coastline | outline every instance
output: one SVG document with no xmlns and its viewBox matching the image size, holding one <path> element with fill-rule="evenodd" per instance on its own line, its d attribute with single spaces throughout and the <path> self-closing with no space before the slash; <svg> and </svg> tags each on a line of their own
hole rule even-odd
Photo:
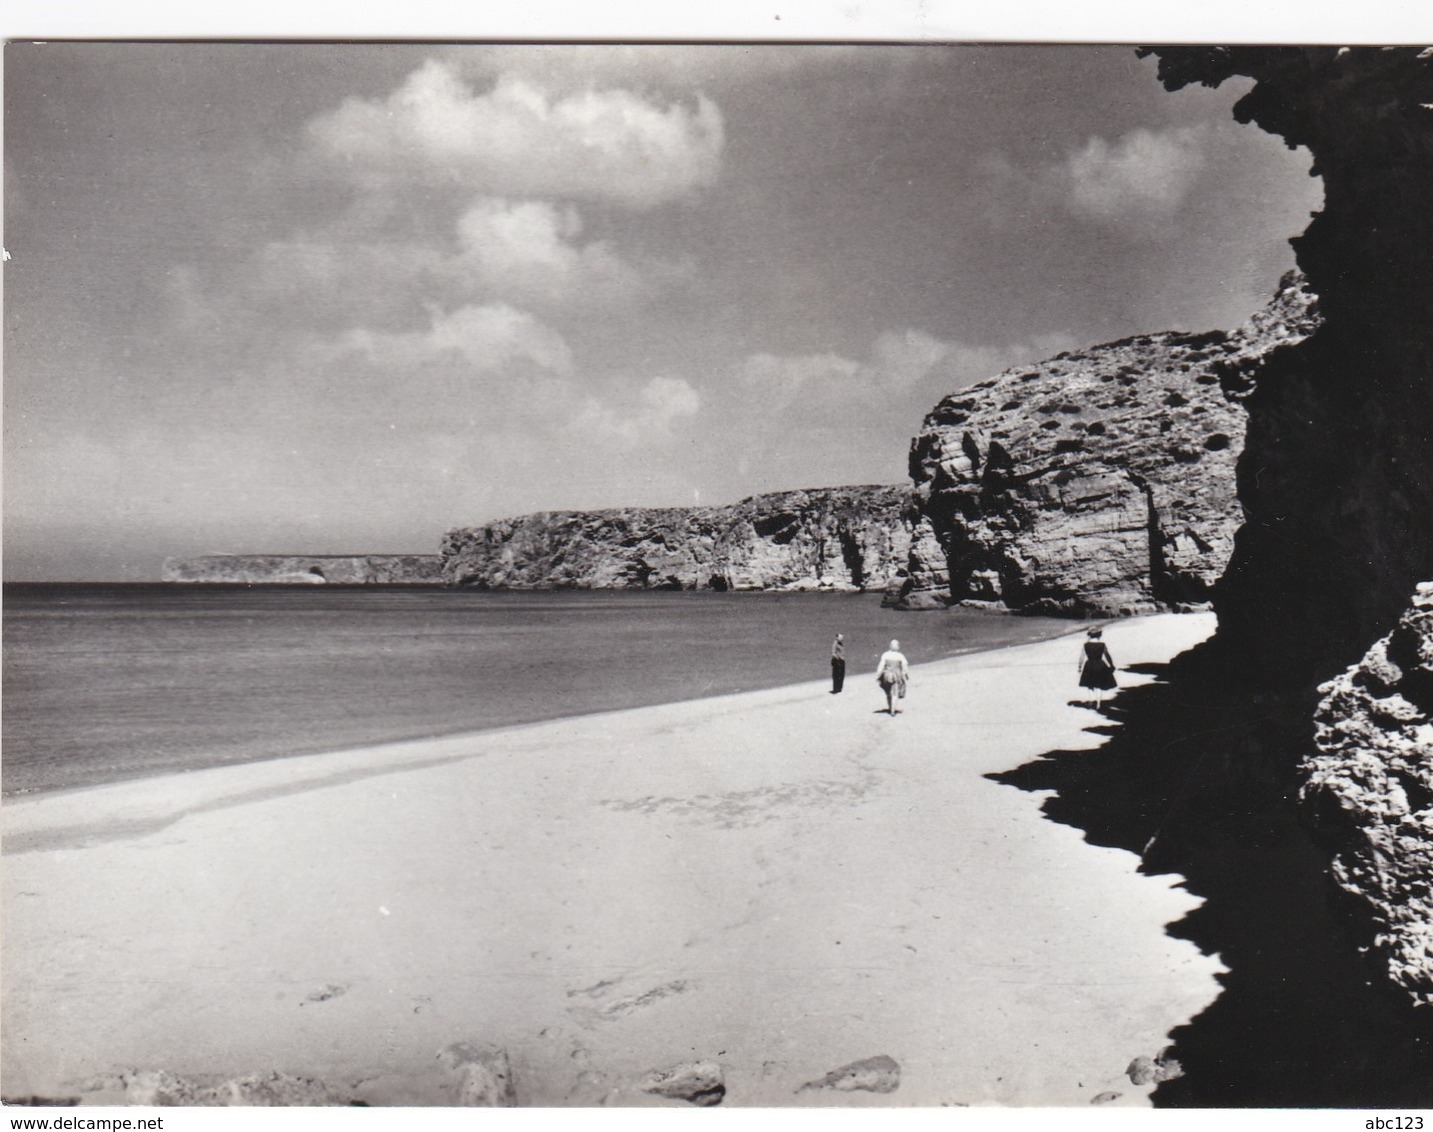
<svg viewBox="0 0 1433 1132">
<path fill-rule="evenodd" d="M 884 609 L 879 595 L 641 593 L 637 592 L 495 593 L 330 587 L 213 587 L 172 585 L 60 586 L 7 603 L 3 797 L 18 798 L 126 780 L 398 742 L 420 741 L 583 715 L 777 687 L 823 678 L 832 635 L 845 631 L 852 665 L 877 658 L 890 638 L 899 635 L 913 663 L 1069 633 L 1071 622 L 960 610 L 914 617 Z"/>
<path fill-rule="evenodd" d="M 118 1102 L 124 1070 L 227 1076 L 277 1071 L 320 1080 L 370 1104 L 449 1104 L 452 1093 L 433 1056 L 454 1042 L 492 1043 L 507 1050 L 522 1105 L 669 1104 L 634 1087 L 644 1073 L 703 1058 L 723 1066 L 727 1105 L 1083 1105 L 1104 1094 L 1115 1107 L 1148 1103 L 1123 1070 L 1218 996 L 1218 962 L 1162 930 L 1197 905 L 1171 878 L 1138 875 L 1132 854 L 1085 845 L 1077 831 L 1044 820 L 1037 799 L 984 778 L 1054 749 L 1100 746 L 1102 717 L 1066 702 L 1075 696 L 1076 645 L 1067 636 L 914 666 L 906 713 L 889 719 L 869 674 L 853 670 L 841 697 L 819 682 L 97 786 L 6 802 L 5 1094 L 80 1095 L 84 1104 Z M 1213 631 L 1212 615 L 1162 615 L 1106 624 L 1106 639 L 1121 666 L 1164 661 Z M 797 1090 L 844 1064 L 880 1054 L 901 1066 L 895 1092 Z"/>
</svg>

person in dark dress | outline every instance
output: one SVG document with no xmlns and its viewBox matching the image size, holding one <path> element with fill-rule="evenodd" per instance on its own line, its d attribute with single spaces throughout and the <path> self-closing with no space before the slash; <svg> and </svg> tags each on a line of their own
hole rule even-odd
<svg viewBox="0 0 1433 1132">
<path fill-rule="evenodd" d="M 831 653 L 832 694 L 839 694 L 843 689 L 845 674 L 844 643 L 843 635 L 838 632 L 833 643 Z"/>
<path fill-rule="evenodd" d="M 1108 649 L 1102 639 L 1102 630 L 1098 628 L 1088 630 L 1081 657 L 1079 683 L 1081 687 L 1094 692 L 1096 708 L 1101 706 L 1104 692 L 1116 688 L 1115 665 Z"/>
</svg>

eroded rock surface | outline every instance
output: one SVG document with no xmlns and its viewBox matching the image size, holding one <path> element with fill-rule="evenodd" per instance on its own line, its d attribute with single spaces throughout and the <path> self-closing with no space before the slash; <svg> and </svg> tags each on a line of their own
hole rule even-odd
<svg viewBox="0 0 1433 1132">
<path fill-rule="evenodd" d="M 345 1106 L 355 1103 L 351 1096 L 321 1081 L 280 1072 L 254 1073 L 230 1078 L 181 1076 L 165 1070 L 124 1070 L 110 1076 L 86 1083 L 82 1091 L 101 1096 L 90 1098 L 86 1103 L 113 1103 L 147 1106 L 229 1107 Z"/>
<path fill-rule="evenodd" d="M 577 512 L 545 512 L 447 532 L 442 545 L 443 577 L 452 584 L 498 589 L 678 589 L 747 590 L 800 589 L 846 591 L 885 590 L 905 568 L 910 542 L 909 490 L 900 486 L 860 486 L 783 492 L 751 497 L 731 506 L 658 509 L 633 508 Z"/>
<path fill-rule="evenodd" d="M 1206 600 L 1230 556 L 1241 513 L 1235 494 L 1234 462 L 1243 445 L 1244 415 L 1219 389 L 1219 366 L 1248 365 L 1278 345 L 1303 339 L 1317 322 L 1301 278 L 1289 275 L 1271 305 L 1233 333 L 1158 333 L 1066 353 L 1033 366 L 1016 368 L 945 398 L 926 418 L 911 447 L 910 470 L 919 508 L 902 602 L 909 608 L 932 608 L 955 602 L 981 602 L 1027 612 L 1114 615 Z"/>
<path fill-rule="evenodd" d="M 1368 942 L 1386 967 L 1389 978 L 1421 1005 L 1433 1007 L 1433 584 L 1423 584 L 1395 630 L 1372 647 L 1360 663 L 1321 688 L 1324 695 L 1316 717 L 1317 753 L 1305 760 L 1302 797 L 1322 830 L 1338 847 L 1332 864 L 1335 881 L 1360 904 L 1374 927 Z"/>
<path fill-rule="evenodd" d="M 1173 1080 L 1183 1076 L 1183 1070 L 1179 1062 L 1168 1055 L 1167 1050 L 1152 1058 L 1141 1055 L 1132 1060 L 1125 1072 L 1132 1084 L 1139 1086 Z"/>
</svg>

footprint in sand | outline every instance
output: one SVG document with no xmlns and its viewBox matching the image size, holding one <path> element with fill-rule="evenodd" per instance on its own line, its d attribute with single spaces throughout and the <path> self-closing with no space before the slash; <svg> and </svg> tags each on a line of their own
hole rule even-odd
<svg viewBox="0 0 1433 1132">
<path fill-rule="evenodd" d="M 599 1022 L 613 1022 L 664 999 L 685 993 L 690 987 L 686 980 L 675 980 L 651 989 L 638 996 L 614 1001 L 598 1008 L 584 1007 L 569 1007 L 568 1014 L 583 1025 L 589 1027 Z"/>
<path fill-rule="evenodd" d="M 604 979 L 589 987 L 573 989 L 566 992 L 567 997 L 572 998 L 579 996 L 593 998 L 598 997 L 620 982 L 620 978 Z"/>
<path fill-rule="evenodd" d="M 322 988 L 307 995 L 304 1001 L 298 1005 L 302 1006 L 310 1003 L 321 1003 L 339 997 L 346 993 L 348 986 L 338 984 L 328 984 Z"/>
</svg>

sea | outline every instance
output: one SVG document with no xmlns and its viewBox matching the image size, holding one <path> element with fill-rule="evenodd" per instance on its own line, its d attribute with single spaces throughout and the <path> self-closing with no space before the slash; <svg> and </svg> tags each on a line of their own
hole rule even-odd
<svg viewBox="0 0 1433 1132">
<path fill-rule="evenodd" d="M 894 637 L 913 664 L 1070 633 L 1070 621 L 958 610 L 910 613 L 882 608 L 880 595 L 603 591 L 485 592 L 429 587 L 7 583 L 3 591 L 3 754 L 0 787 L 10 797 L 371 744 L 496 728 L 550 719 L 829 679 L 830 642 L 838 631 L 845 635 L 849 694 L 881 698 L 871 676 L 879 655 Z"/>
</svg>

